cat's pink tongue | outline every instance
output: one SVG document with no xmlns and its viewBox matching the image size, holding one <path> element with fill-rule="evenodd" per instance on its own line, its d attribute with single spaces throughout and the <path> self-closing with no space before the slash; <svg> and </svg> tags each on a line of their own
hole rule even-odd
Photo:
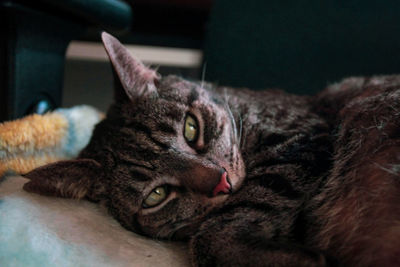
<svg viewBox="0 0 400 267">
<path fill-rule="evenodd" d="M 214 188 L 213 192 L 213 196 L 215 196 L 222 192 L 226 194 L 228 194 L 231 190 L 231 186 L 229 182 L 228 181 L 227 177 L 228 173 L 225 171 L 222 175 L 219 184 Z"/>
</svg>

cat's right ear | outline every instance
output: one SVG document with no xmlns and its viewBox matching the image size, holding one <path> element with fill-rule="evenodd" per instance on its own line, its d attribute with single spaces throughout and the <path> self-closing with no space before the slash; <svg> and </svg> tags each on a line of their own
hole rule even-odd
<svg viewBox="0 0 400 267">
<path fill-rule="evenodd" d="M 103 173 L 101 165 L 97 161 L 90 159 L 76 159 L 72 160 L 61 161 L 49 164 L 35 169 L 21 176 L 31 180 L 22 187 L 26 191 L 43 195 L 80 199 L 86 197 L 96 201 L 101 200 L 105 191 L 105 186 L 101 184 L 101 178 Z"/>
<path fill-rule="evenodd" d="M 157 90 L 156 85 L 161 77 L 156 71 L 147 67 L 139 60 L 132 55 L 127 48 L 122 45 L 116 38 L 105 32 L 102 32 L 102 40 L 106 51 L 112 63 L 117 79 L 115 86 L 115 97 L 117 101 L 125 100 L 128 98 L 132 101 L 142 96 L 146 96 L 157 95 Z"/>
</svg>

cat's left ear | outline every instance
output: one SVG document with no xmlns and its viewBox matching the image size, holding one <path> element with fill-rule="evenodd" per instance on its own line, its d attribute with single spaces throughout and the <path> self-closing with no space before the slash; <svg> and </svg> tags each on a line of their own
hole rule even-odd
<svg viewBox="0 0 400 267">
<path fill-rule="evenodd" d="M 27 191 L 43 195 L 80 199 L 86 197 L 96 201 L 101 199 L 101 197 L 105 190 L 105 186 L 101 184 L 102 171 L 102 167 L 97 161 L 90 159 L 77 159 L 71 160 L 61 161 L 43 166 L 33 170 L 28 173 L 21 175 L 31 180 L 28 183 L 24 184 L 23 189 Z"/>
<path fill-rule="evenodd" d="M 107 53 L 111 61 L 115 71 L 124 90 L 124 92 L 117 92 L 117 98 L 125 93 L 129 98 L 132 101 L 140 96 L 157 95 L 157 90 L 156 85 L 161 78 L 161 76 L 154 70 L 147 67 L 139 60 L 132 55 L 127 48 L 122 45 L 116 38 L 105 32 L 102 32 L 102 40 Z M 119 91 L 119 88 L 115 89 Z"/>
</svg>

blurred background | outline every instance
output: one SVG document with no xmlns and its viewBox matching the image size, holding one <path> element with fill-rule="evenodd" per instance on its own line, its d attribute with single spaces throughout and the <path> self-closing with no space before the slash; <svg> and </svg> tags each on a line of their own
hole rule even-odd
<svg viewBox="0 0 400 267">
<path fill-rule="evenodd" d="M 364 76 L 400 73 L 400 1 L 346 0 L 311 0 L 307 1 L 255 0 L 72 0 L 0 0 L 0 20 L 2 32 L 0 42 L 0 120 L 16 118 L 31 112 L 42 112 L 61 105 L 66 107 L 78 104 L 88 104 L 105 110 L 112 100 L 112 77 L 110 65 L 100 42 L 100 31 L 106 30 L 121 40 L 129 50 L 149 65 L 158 68 L 163 75 L 174 74 L 197 80 L 204 79 L 218 84 L 259 90 L 267 88 L 281 88 L 289 92 L 299 94 L 315 94 L 329 84 L 349 76 Z"/>
<path fill-rule="evenodd" d="M 156 68 L 162 75 L 175 74 L 190 79 L 197 80 L 201 79 L 201 75 L 203 60 L 203 50 L 206 28 L 212 5 L 212 0 L 197 0 L 192 1 L 178 0 L 165 1 L 149 0 L 127 1 L 132 10 L 132 21 L 127 31 L 112 32 L 130 51 L 147 65 Z M 63 97 L 63 106 L 71 106 L 79 103 L 90 104 L 105 111 L 112 100 L 112 75 L 109 61 L 100 42 L 98 29 L 90 28 L 78 40 L 72 41 L 68 48 L 65 69 Z"/>
</svg>

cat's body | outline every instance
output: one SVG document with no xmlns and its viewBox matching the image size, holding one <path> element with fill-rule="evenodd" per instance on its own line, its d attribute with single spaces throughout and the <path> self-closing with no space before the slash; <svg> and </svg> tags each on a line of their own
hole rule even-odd
<svg viewBox="0 0 400 267">
<path fill-rule="evenodd" d="M 366 78 L 350 78 L 328 88 L 319 95 L 317 106 L 320 113 L 324 115 L 334 128 L 334 144 L 333 165 L 325 184 L 320 190 L 320 194 L 314 198 L 310 205 L 309 211 L 311 224 L 307 234 L 307 243 L 335 255 L 343 263 L 350 266 L 400 266 L 400 146 L 400 75 Z"/>
<path fill-rule="evenodd" d="M 157 74 L 129 56 L 122 46 L 113 38 L 104 33 L 103 39 L 121 84 L 117 81 L 115 97 L 117 101 L 110 109 L 105 120 L 96 127 L 92 140 L 77 160 L 58 163 L 40 168 L 26 175 L 33 180 L 25 186 L 25 190 L 47 194 L 68 197 L 87 198 L 104 203 L 115 217 L 128 229 L 158 238 L 189 240 L 192 264 L 204 266 L 322 266 L 336 263 L 369 265 L 381 262 L 395 264 L 398 259 L 392 256 L 400 252 L 400 246 L 386 245 L 385 252 L 373 257 L 366 253 L 380 252 L 381 239 L 374 243 L 372 239 L 385 233 L 398 243 L 400 216 L 394 204 L 399 198 L 398 168 L 390 171 L 387 164 L 395 164 L 399 153 L 399 127 L 395 121 L 400 117 L 399 90 L 392 86 L 374 91 L 373 81 L 353 80 L 332 87 L 316 98 L 296 96 L 277 91 L 255 92 L 243 89 L 215 88 L 208 84 L 189 82 L 174 76 L 160 78 Z M 371 118 L 360 118 L 371 101 L 382 106 L 376 114 L 380 129 L 375 135 L 365 139 L 377 126 Z M 370 165 L 367 173 L 362 169 L 361 162 Z M 380 215 L 384 219 L 373 221 L 369 216 Z M 382 78 L 383 83 L 398 80 Z M 371 88 L 361 91 L 369 81 Z M 370 172 L 375 178 L 363 178 Z M 385 232 L 385 226 L 391 227 L 389 233 Z M 359 150 L 363 140 L 366 144 Z"/>
<path fill-rule="evenodd" d="M 238 91 L 226 88 L 206 91 L 210 98 L 218 99 L 226 108 L 230 108 L 234 118 L 238 134 L 242 123 L 241 153 L 246 171 L 246 176 L 240 188 L 226 200 L 212 209 L 214 212 L 200 217 L 199 224 L 190 218 L 197 215 L 195 211 L 196 206 L 192 204 L 183 207 L 182 211 L 177 212 L 174 222 L 168 222 L 167 228 L 143 229 L 138 225 L 136 230 L 131 223 L 131 213 L 127 217 L 123 217 L 125 204 L 109 205 L 114 214 L 129 229 L 143 232 L 149 235 L 161 238 L 188 238 L 199 233 L 198 228 L 203 228 L 206 235 L 211 233 L 218 242 L 212 246 L 207 243 L 215 240 L 205 240 L 208 249 L 222 253 L 231 253 L 231 249 L 226 249 L 227 244 L 236 244 L 235 240 L 229 240 L 233 237 L 223 231 L 231 232 L 233 226 L 243 224 L 247 229 L 241 233 L 241 239 L 248 235 L 253 235 L 247 242 L 262 242 L 255 237 L 264 238 L 268 237 L 278 242 L 293 243 L 297 246 L 301 246 L 302 240 L 297 240 L 300 229 L 295 226 L 305 201 L 315 193 L 328 169 L 331 156 L 331 150 L 327 124 L 311 111 L 310 99 L 286 94 L 280 91 L 254 92 L 242 89 Z M 168 174 L 170 169 L 183 168 L 185 160 L 169 154 L 162 158 L 163 149 L 169 149 L 167 141 L 165 147 L 144 137 L 138 141 L 142 133 L 157 136 L 156 130 L 173 124 L 157 117 L 158 123 L 154 124 L 155 114 L 143 114 L 142 110 L 157 109 L 157 99 L 152 103 L 145 103 L 149 107 L 144 107 L 140 104 L 136 107 L 138 111 L 124 117 L 131 117 L 132 121 L 119 126 L 116 119 L 105 120 L 96 128 L 92 143 L 79 155 L 83 158 L 93 158 L 111 172 L 109 177 L 115 177 L 114 183 L 120 183 L 124 179 L 131 180 L 137 165 L 144 165 L 150 168 L 161 169 L 164 160 Z M 163 81 L 169 86 L 177 84 L 180 92 L 194 85 L 177 77 L 169 76 Z M 120 185 L 112 184 L 113 190 L 106 190 L 115 192 L 114 201 L 132 201 L 123 190 L 114 191 Z M 158 98 L 167 98 L 163 106 L 176 105 L 177 100 L 164 94 L 160 89 Z M 207 256 L 213 255 L 200 249 L 192 253 L 205 253 L 197 256 L 206 265 L 211 264 Z M 250 265 L 266 262 L 266 258 L 252 257 L 243 259 Z M 118 105 L 111 108 L 110 113 L 122 114 L 130 108 Z M 238 263 L 237 259 L 224 255 L 227 264 Z M 180 111 L 172 116 L 179 121 L 183 120 L 184 112 Z M 170 214 L 175 212 L 176 206 L 164 207 L 165 212 Z M 212 230 L 210 224 L 220 227 L 225 226 L 226 230 L 220 229 L 218 234 Z M 162 133 L 168 132 L 168 138 L 174 138 L 173 130 L 161 129 Z M 245 251 L 244 248 L 231 248 L 251 256 L 253 251 Z M 193 239 L 192 247 L 199 246 L 197 239 Z M 227 151 L 227 156 L 232 163 L 236 162 Z M 158 114 L 168 115 L 164 112 L 154 111 Z M 299 257 L 303 257 L 303 251 L 299 251 Z M 138 151 L 138 146 L 142 146 L 143 150 Z M 140 152 L 141 156 L 131 154 Z M 213 124 L 211 118 L 207 124 Z M 204 90 L 198 86 L 197 91 Z M 188 223 L 188 227 L 180 227 Z M 211 258 L 213 265 L 217 263 Z M 161 83 L 158 88 L 164 88 Z M 113 131 L 117 126 L 119 131 Z M 156 155 L 150 155 L 154 150 Z M 151 215 L 150 220 L 156 220 Z M 126 181 L 123 186 L 130 183 Z M 112 133 L 112 137 L 106 135 Z"/>
</svg>

